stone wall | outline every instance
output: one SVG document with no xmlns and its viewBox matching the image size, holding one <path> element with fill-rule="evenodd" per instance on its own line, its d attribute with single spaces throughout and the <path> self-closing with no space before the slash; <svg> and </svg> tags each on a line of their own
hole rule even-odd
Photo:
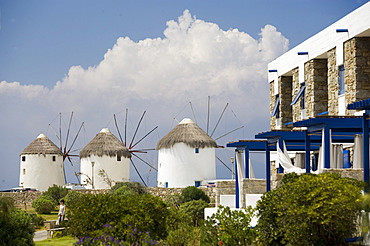
<svg viewBox="0 0 370 246">
<path fill-rule="evenodd" d="M 299 71 L 298 67 L 292 70 L 292 85 L 293 89 L 292 94 L 293 98 L 297 95 L 300 89 L 299 75 Z M 292 117 L 294 122 L 302 120 L 301 119 L 301 111 L 300 102 L 295 103 L 297 104 L 292 105 Z"/>
<path fill-rule="evenodd" d="M 32 207 L 32 202 L 40 196 L 41 196 L 42 192 L 0 192 L 0 196 L 10 197 L 13 198 L 16 207 L 19 207 L 24 209 L 28 209 Z"/>
<path fill-rule="evenodd" d="M 235 180 L 221 180 L 215 182 L 216 187 L 198 187 L 201 189 L 210 197 L 211 206 L 218 206 L 220 203 L 220 195 L 235 195 Z M 27 209 L 32 207 L 32 202 L 40 196 L 42 195 L 42 192 L 2 192 L 0 196 L 5 196 L 13 198 L 16 206 L 22 208 Z M 241 202 L 244 202 L 244 198 L 245 194 L 260 194 L 265 192 L 266 183 L 264 179 L 244 179 L 242 185 L 241 190 L 243 194 Z M 184 188 L 175 188 L 153 187 L 148 187 L 147 189 L 150 194 L 160 197 L 163 199 L 170 195 L 173 195 L 177 193 L 181 193 Z M 108 192 L 109 190 L 104 189 L 102 190 L 93 190 L 88 189 L 84 190 L 75 190 L 81 193 L 88 194 L 103 194 Z"/>
<path fill-rule="evenodd" d="M 275 97 L 274 86 L 274 82 L 270 82 L 270 107 L 269 114 L 271 115 L 272 112 L 275 104 Z M 276 118 L 272 116 L 270 116 L 270 129 L 276 129 Z"/>
<path fill-rule="evenodd" d="M 336 62 L 336 48 L 329 50 L 327 54 L 328 58 L 328 114 L 331 115 L 338 115 L 339 110 L 338 109 L 338 93 L 339 89 L 338 78 L 338 68 Z"/>
<path fill-rule="evenodd" d="M 290 105 L 292 101 L 292 76 L 280 76 L 279 79 L 279 85 L 280 105 L 280 109 L 279 107 L 281 122 L 281 128 L 279 129 L 290 129 L 292 125 L 285 125 L 286 123 L 291 122 L 292 122 L 293 118 L 292 117 L 292 108 Z"/>
<path fill-rule="evenodd" d="M 306 85 L 305 94 L 305 98 L 306 118 L 315 117 L 320 113 L 327 111 L 328 107 L 328 94 L 327 71 L 328 71 L 327 64 L 327 59 L 313 59 L 306 63 L 305 64 L 305 81 Z"/>
<path fill-rule="evenodd" d="M 344 62 L 345 74 L 346 92 L 345 94 L 347 103 L 352 103 L 356 101 L 362 100 L 370 97 L 370 37 L 360 37 L 358 38 L 354 38 L 344 43 Z M 349 115 L 354 114 L 355 111 L 351 110 L 346 110 L 346 114 Z"/>
</svg>

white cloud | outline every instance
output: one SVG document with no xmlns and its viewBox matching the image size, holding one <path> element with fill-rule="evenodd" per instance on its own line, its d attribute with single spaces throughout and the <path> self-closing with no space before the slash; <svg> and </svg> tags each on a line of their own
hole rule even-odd
<svg viewBox="0 0 370 246">
<path fill-rule="evenodd" d="M 22 85 L 17 82 L 9 83 L 4 81 L 0 83 L 0 103 L 10 99 L 17 105 L 8 104 L 3 116 L 6 120 L 8 114 L 14 115 L 14 111 L 26 107 L 28 115 L 45 119 L 48 114 L 54 115 L 61 111 L 65 112 L 74 111 L 86 120 L 86 125 L 90 125 L 95 130 L 104 127 L 112 114 L 125 108 L 146 109 L 154 115 L 153 121 L 160 126 L 171 120 L 184 104 L 189 101 L 210 96 L 217 98 L 214 105 L 221 105 L 229 101 L 243 123 L 264 121 L 263 126 L 268 126 L 268 102 L 267 63 L 288 49 L 288 40 L 270 24 L 261 29 L 260 39 L 256 40 L 246 33 L 233 29 L 224 31 L 216 24 L 197 19 L 186 10 L 176 21 L 172 20 L 167 22 L 167 27 L 164 31 L 164 38 L 146 39 L 135 43 L 128 37 L 118 38 L 115 45 L 104 54 L 104 58 L 97 66 L 84 69 L 79 66 L 70 67 L 67 75 L 50 90 L 40 85 Z M 27 127 L 28 140 L 36 137 L 40 128 L 38 120 L 37 125 Z M 20 122 L 11 122 L 4 120 L 0 126 L 15 129 L 25 128 Z M 19 153 L 29 144 L 21 142 L 18 148 Z M 162 131 L 169 131 L 167 124 Z M 6 151 L 0 156 L 4 160 Z M 259 128 L 253 125 L 252 129 Z M 50 122 L 44 122 L 45 126 Z"/>
</svg>

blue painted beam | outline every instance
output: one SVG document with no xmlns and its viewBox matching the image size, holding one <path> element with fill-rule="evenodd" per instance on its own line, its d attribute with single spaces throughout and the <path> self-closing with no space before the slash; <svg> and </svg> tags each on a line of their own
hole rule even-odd
<svg viewBox="0 0 370 246">
<path fill-rule="evenodd" d="M 235 169 L 234 167 L 235 173 L 235 207 L 238 208 L 239 208 L 239 181 L 238 172 L 237 157 L 236 159 L 237 155 L 237 149 L 235 152 L 235 163 L 234 161 Z"/>
<path fill-rule="evenodd" d="M 284 150 L 284 142 L 282 138 L 281 137 L 278 141 L 278 143 L 277 143 L 279 147 L 283 152 Z M 280 163 L 279 162 L 278 173 L 284 173 L 284 169 Z"/>
<path fill-rule="evenodd" d="M 250 173 L 249 169 L 250 171 L 249 155 L 249 151 L 248 147 L 245 147 L 244 150 L 245 167 L 245 178 L 249 179 L 250 177 Z"/>
<path fill-rule="evenodd" d="M 330 133 L 330 129 L 329 127 L 325 127 L 323 130 L 324 144 L 323 148 L 324 158 L 324 168 L 330 168 L 330 158 L 331 150 L 330 137 L 331 139 Z"/>
<path fill-rule="evenodd" d="M 271 175 L 270 158 L 270 152 L 269 145 L 266 141 L 265 151 L 266 150 L 265 154 L 266 174 L 266 192 L 270 191 L 271 189 Z"/>
<path fill-rule="evenodd" d="M 305 150 L 306 148 L 305 153 L 305 163 L 306 173 L 310 173 L 310 136 L 306 130 L 305 133 Z"/>
<path fill-rule="evenodd" d="M 363 161 L 364 177 L 364 181 L 366 184 L 365 192 L 369 192 L 370 187 L 369 184 L 369 122 L 367 118 L 368 118 L 368 110 L 366 110 L 366 111 L 363 115 L 362 119 L 363 129 L 363 135 L 362 139 L 363 141 L 362 145 L 363 149 Z"/>
</svg>

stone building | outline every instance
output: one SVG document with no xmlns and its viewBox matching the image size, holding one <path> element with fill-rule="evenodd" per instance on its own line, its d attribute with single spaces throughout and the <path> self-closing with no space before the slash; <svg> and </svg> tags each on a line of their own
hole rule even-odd
<svg viewBox="0 0 370 246">
<path fill-rule="evenodd" d="M 322 115 L 331 116 L 348 116 L 355 115 L 356 111 L 346 109 L 348 104 L 370 97 L 370 1 L 362 6 L 274 60 L 268 64 L 270 91 L 270 130 L 287 130 L 292 128 L 292 124 L 286 124 Z"/>
</svg>

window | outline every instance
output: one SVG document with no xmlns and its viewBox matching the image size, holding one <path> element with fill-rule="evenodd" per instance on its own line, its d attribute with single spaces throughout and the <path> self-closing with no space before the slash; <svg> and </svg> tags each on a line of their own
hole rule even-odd
<svg viewBox="0 0 370 246">
<path fill-rule="evenodd" d="M 119 155 L 117 155 L 117 161 L 120 162 L 121 160 L 121 156 Z"/>
<path fill-rule="evenodd" d="M 271 116 L 275 116 L 276 118 L 280 118 L 279 111 L 280 98 L 279 95 L 276 95 L 275 98 L 275 103 Z"/>
<path fill-rule="evenodd" d="M 168 188 L 168 182 L 165 182 L 165 188 Z"/>
<path fill-rule="evenodd" d="M 195 153 L 199 153 L 199 148 L 195 148 Z"/>
<path fill-rule="evenodd" d="M 56 160 L 56 156 L 52 156 L 52 161 L 55 162 Z"/>
<path fill-rule="evenodd" d="M 297 103 L 300 98 L 301 98 L 300 104 L 301 108 L 301 109 L 305 109 L 305 90 L 306 86 L 304 82 L 302 84 L 301 82 L 301 87 L 295 98 L 293 100 L 291 104 L 290 104 L 291 106 Z"/>
<path fill-rule="evenodd" d="M 339 69 L 339 75 L 338 73 L 339 78 L 339 82 L 338 80 L 339 86 L 339 95 L 343 95 L 345 92 L 345 86 L 344 71 L 345 71 L 344 69 L 344 65 L 340 65 L 338 69 Z"/>
<path fill-rule="evenodd" d="M 27 174 L 26 173 L 26 169 L 23 169 L 23 175 Z"/>
<path fill-rule="evenodd" d="M 201 185 L 201 181 L 195 181 L 195 187 L 199 187 Z"/>
<path fill-rule="evenodd" d="M 22 156 L 22 162 L 25 162 L 26 160 L 26 156 Z"/>
</svg>

